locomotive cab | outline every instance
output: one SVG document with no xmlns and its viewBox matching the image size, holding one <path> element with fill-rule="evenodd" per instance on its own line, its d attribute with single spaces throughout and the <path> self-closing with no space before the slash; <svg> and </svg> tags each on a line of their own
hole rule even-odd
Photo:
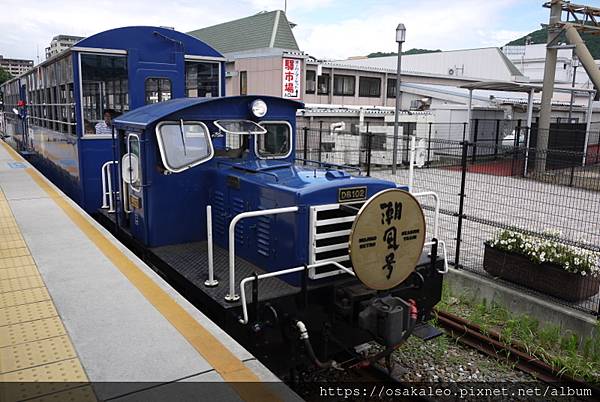
<svg viewBox="0 0 600 402">
<path fill-rule="evenodd" d="M 393 350 L 412 333 L 417 322 L 424 322 L 441 296 L 442 276 L 446 262 L 438 253 L 438 239 L 428 240 L 423 212 L 416 198 L 393 182 L 352 174 L 346 168 L 338 166 L 315 166 L 295 158 L 295 116 L 302 103 L 273 97 L 240 96 L 218 98 L 176 99 L 136 109 L 115 119 L 115 155 L 103 177 L 103 191 L 106 201 L 101 216 L 184 292 L 207 309 L 212 319 L 246 339 L 248 348 L 256 350 L 278 343 L 282 349 L 289 346 L 288 334 L 301 344 L 309 361 L 318 362 L 307 336 L 335 337 L 338 351 L 374 339 Z"/>
</svg>

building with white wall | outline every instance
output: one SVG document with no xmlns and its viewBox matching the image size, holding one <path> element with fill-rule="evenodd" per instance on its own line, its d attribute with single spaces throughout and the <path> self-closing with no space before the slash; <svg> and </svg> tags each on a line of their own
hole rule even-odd
<svg viewBox="0 0 600 402">
<path fill-rule="evenodd" d="M 5 58 L 0 54 L 0 67 L 9 73 L 10 75 L 15 76 L 21 75 L 33 67 L 34 63 L 33 61 L 34 60 Z"/>
<path fill-rule="evenodd" d="M 543 79 L 546 53 L 546 44 L 529 44 L 521 46 L 505 46 L 501 49 L 505 54 L 521 72 L 521 73 L 529 78 L 529 82 L 533 84 L 539 84 L 543 83 Z M 586 71 L 576 59 L 573 55 L 573 50 L 569 48 L 558 49 L 555 76 L 555 85 L 558 87 L 568 88 L 572 87 L 573 81 L 575 75 L 575 87 L 581 89 L 593 89 L 594 87 Z M 587 97 L 583 94 L 576 94 L 574 103 L 582 105 L 587 104 Z M 600 61 L 596 61 L 596 65 L 600 65 Z M 556 98 L 557 94 L 553 97 Z"/>
<path fill-rule="evenodd" d="M 80 40 L 84 39 L 83 37 L 67 35 L 61 34 L 54 37 L 51 41 L 49 47 L 45 48 L 45 52 L 46 60 L 58 54 L 71 47 Z"/>
<path fill-rule="evenodd" d="M 466 77 L 481 80 L 516 81 L 523 82 L 527 80 L 523 75 L 498 47 L 469 49 L 407 55 L 402 55 L 402 72 L 413 72 L 442 75 L 453 77 Z M 354 59 L 339 61 L 345 64 L 360 67 L 369 66 L 396 70 L 397 62 L 397 56 L 387 56 L 385 57 Z"/>
</svg>

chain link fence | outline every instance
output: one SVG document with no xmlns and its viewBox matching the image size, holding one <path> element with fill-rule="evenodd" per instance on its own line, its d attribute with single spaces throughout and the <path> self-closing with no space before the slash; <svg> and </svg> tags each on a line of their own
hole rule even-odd
<svg viewBox="0 0 600 402">
<path fill-rule="evenodd" d="M 496 120 L 472 122 L 470 131 L 466 123 L 427 123 L 414 131 L 417 142 L 422 149 L 423 167 L 413 169 L 413 191 L 435 191 L 440 196 L 441 206 L 439 237 L 447 243 L 449 262 L 456 267 L 481 275 L 491 277 L 484 269 L 485 242 L 494 238 L 500 231 L 507 229 L 542 239 L 549 238 L 560 243 L 591 251 L 600 251 L 600 125 L 593 123 L 589 130 L 580 126 L 553 125 L 548 134 L 548 148 L 541 151 L 530 145 L 541 137 L 532 129 L 531 135 L 521 122 Z M 394 139 L 389 130 L 372 129 L 367 126 L 362 132 L 336 131 L 304 127 L 298 131 L 297 157 L 333 167 L 344 165 L 360 170 L 361 174 L 393 181 L 399 184 L 409 184 L 410 136 L 398 136 L 397 141 L 397 163 L 395 175 L 392 168 Z M 595 315 L 599 315 L 598 281 L 589 281 L 589 286 L 595 287 L 594 296 L 575 302 L 569 302 L 495 277 L 507 286 Z M 428 222 L 432 222 L 434 206 L 432 201 L 422 200 Z"/>
</svg>

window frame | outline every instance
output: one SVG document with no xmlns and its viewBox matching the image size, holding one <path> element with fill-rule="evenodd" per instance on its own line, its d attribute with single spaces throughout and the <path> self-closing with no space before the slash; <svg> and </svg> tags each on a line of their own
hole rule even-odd
<svg viewBox="0 0 600 402">
<path fill-rule="evenodd" d="M 305 85 L 305 94 L 316 94 L 317 90 L 317 84 L 318 80 L 317 71 L 315 70 L 306 70 Z M 309 84 L 308 86 L 309 78 L 308 76 L 311 72 L 314 76 L 313 80 L 312 80 L 314 84 L 314 88 L 313 90 L 309 90 Z"/>
<path fill-rule="evenodd" d="M 203 63 L 217 64 L 218 68 L 218 94 L 216 97 L 223 97 L 222 88 L 223 84 L 222 77 L 222 71 L 224 58 L 215 57 L 211 57 L 193 56 L 186 55 L 184 58 L 184 88 L 186 96 L 188 98 L 187 78 L 187 74 L 186 63 Z M 200 96 L 196 96 L 197 99 Z"/>
<path fill-rule="evenodd" d="M 244 71 L 239 71 L 239 95 L 242 96 L 247 96 L 248 94 L 248 74 L 247 70 L 242 70 Z M 242 91 L 242 83 L 244 83 L 245 91 Z M 244 77 L 244 78 L 243 82 L 242 80 L 242 73 Z"/>
<path fill-rule="evenodd" d="M 359 76 L 359 92 L 358 90 L 359 97 L 377 98 L 381 98 L 381 92 L 382 80 L 380 77 L 364 76 Z M 369 81 L 378 81 L 377 90 L 377 94 L 370 94 L 372 88 Z M 363 88 L 361 84 L 364 82 L 367 90 L 367 94 L 363 94 Z"/>
<path fill-rule="evenodd" d="M 259 154 L 258 149 L 258 141 L 259 139 L 257 135 L 255 135 L 254 148 L 254 153 L 258 159 L 266 160 L 281 159 L 286 159 L 292 154 L 293 148 L 292 128 L 291 124 L 287 121 L 283 120 L 267 120 L 256 123 L 267 130 L 267 133 L 263 134 L 262 136 L 268 135 L 268 129 L 264 125 L 275 124 L 283 124 L 287 125 L 288 129 L 288 133 L 289 145 L 287 154 L 283 155 L 275 156 L 264 156 Z"/>
<path fill-rule="evenodd" d="M 112 49 L 100 49 L 81 47 L 72 47 L 71 51 L 77 51 L 79 96 L 79 109 L 78 113 L 81 119 L 81 134 L 76 135 L 82 139 L 108 139 L 113 138 L 113 134 L 87 134 L 85 130 L 84 101 L 82 67 L 82 55 L 90 55 L 111 56 L 124 57 L 126 61 L 127 73 L 127 88 L 126 99 L 127 111 L 131 110 L 129 107 L 129 98 L 131 94 L 129 92 L 129 83 L 130 75 L 128 61 L 128 53 L 126 50 Z"/>
<path fill-rule="evenodd" d="M 386 87 L 386 96 L 389 100 L 390 98 L 395 99 L 396 97 L 396 87 L 397 83 L 396 82 L 396 78 L 387 78 Z M 390 86 L 390 84 L 393 80 L 394 84 Z"/>
<path fill-rule="evenodd" d="M 154 104 L 164 102 L 173 99 L 173 83 L 171 78 L 168 77 L 151 76 L 144 78 L 144 105 Z M 147 103 L 147 84 L 149 80 L 157 80 L 157 86 L 158 100 L 157 102 Z M 166 100 L 161 100 L 161 82 L 165 80 L 169 81 L 169 91 L 170 97 Z"/>
<path fill-rule="evenodd" d="M 329 95 L 331 91 L 331 74 L 329 73 L 322 73 L 321 75 L 317 75 L 316 86 L 316 94 L 319 95 Z M 326 82 L 327 90 L 324 92 L 321 91 L 319 85 L 319 79 L 322 77 L 326 77 L 328 78 L 324 81 Z"/>
<path fill-rule="evenodd" d="M 264 127 L 261 127 L 260 124 L 252 120 L 246 119 L 219 119 L 212 122 L 218 128 L 220 132 L 224 132 L 225 134 L 234 135 L 265 135 L 268 131 L 262 132 L 251 132 L 253 133 L 244 132 L 232 131 L 222 126 L 220 122 L 246 122 L 251 123 L 264 129 Z"/>
<path fill-rule="evenodd" d="M 161 133 L 160 128 L 166 125 L 180 125 L 181 121 L 171 120 L 166 120 L 158 123 L 155 128 L 155 134 L 159 149 L 160 158 L 164 168 L 171 173 L 178 173 L 182 172 L 211 160 L 214 156 L 214 148 L 209 128 L 204 122 L 193 120 L 183 122 L 184 124 L 197 124 L 201 126 L 205 129 L 209 152 L 210 153 L 206 157 L 191 164 L 188 164 L 180 168 L 174 168 L 168 165 L 166 159 L 166 155 Z"/>
<path fill-rule="evenodd" d="M 336 96 L 355 96 L 356 92 L 356 76 L 344 74 L 336 74 L 335 76 L 334 74 L 333 91 L 333 95 Z M 343 92 L 344 88 L 344 85 L 342 85 L 342 93 L 338 93 L 336 89 L 336 79 L 338 78 L 344 79 L 348 78 L 352 78 L 354 83 L 352 89 L 352 93 L 345 93 Z"/>
</svg>

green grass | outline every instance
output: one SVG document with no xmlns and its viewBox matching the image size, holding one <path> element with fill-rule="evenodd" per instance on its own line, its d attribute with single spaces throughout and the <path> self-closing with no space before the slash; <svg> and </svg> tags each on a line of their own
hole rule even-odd
<svg viewBox="0 0 600 402">
<path fill-rule="evenodd" d="M 556 325 L 543 325 L 536 319 L 528 315 L 512 313 L 504 307 L 495 303 L 478 302 L 468 295 L 464 294 L 452 294 L 448 287 L 444 286 L 442 294 L 442 301 L 438 304 L 438 308 L 460 316 L 480 326 L 484 332 L 494 331 L 499 332 L 502 340 L 507 343 L 514 343 L 522 346 L 527 352 L 551 365 L 556 369 L 571 376 L 583 379 L 590 382 L 600 382 L 600 322 L 597 326 L 593 336 L 582 340 L 577 335 L 570 331 L 563 331 Z"/>
</svg>

